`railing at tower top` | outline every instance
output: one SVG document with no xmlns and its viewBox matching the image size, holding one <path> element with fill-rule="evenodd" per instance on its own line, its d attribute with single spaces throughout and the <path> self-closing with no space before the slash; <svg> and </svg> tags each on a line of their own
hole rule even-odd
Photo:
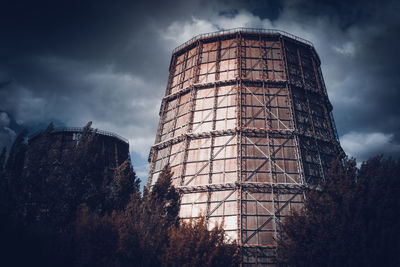
<svg viewBox="0 0 400 267">
<path fill-rule="evenodd" d="M 117 139 L 128 144 L 129 144 L 129 140 L 115 133 L 107 131 L 102 130 L 94 129 L 91 128 L 91 131 L 95 131 L 96 133 L 100 135 L 112 137 Z M 74 132 L 78 133 L 83 131 L 84 128 L 82 127 L 64 127 L 58 128 L 58 127 L 53 129 L 52 133 L 69 132 Z M 36 137 L 40 134 L 44 132 L 43 131 L 39 131 L 30 136 L 29 139 L 32 139 Z"/>
<path fill-rule="evenodd" d="M 276 34 L 288 37 L 295 40 L 306 44 L 312 47 L 314 47 L 313 43 L 307 40 L 300 37 L 294 35 L 285 31 L 273 29 L 266 29 L 246 28 L 243 27 L 239 28 L 235 28 L 226 30 L 222 30 L 209 33 L 201 34 L 198 35 L 192 38 L 174 49 L 172 53 L 174 53 L 185 47 L 190 44 L 200 39 L 222 35 L 238 33 L 252 33 L 273 34 L 277 35 Z"/>
</svg>

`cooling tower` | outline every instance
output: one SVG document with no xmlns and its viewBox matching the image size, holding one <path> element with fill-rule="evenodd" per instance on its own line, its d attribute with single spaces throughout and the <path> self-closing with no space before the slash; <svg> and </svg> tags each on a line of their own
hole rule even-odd
<svg viewBox="0 0 400 267">
<path fill-rule="evenodd" d="M 113 170 L 118 166 L 122 164 L 125 160 L 129 158 L 129 145 L 128 140 L 114 133 L 96 129 L 97 130 L 91 129 L 91 131 L 95 131 L 97 137 L 96 142 L 97 149 L 102 152 L 104 159 L 104 164 L 102 167 Z M 76 147 L 79 142 L 81 136 L 84 129 L 79 127 L 71 127 L 69 128 L 55 128 L 48 137 L 51 144 L 48 148 L 49 157 L 56 158 L 60 160 L 68 160 L 64 157 L 69 155 L 67 154 Z M 43 132 L 43 130 L 30 137 L 28 143 L 27 164 L 30 160 L 31 153 L 36 153 L 35 148 L 36 145 L 40 145 L 41 140 L 39 138 Z"/>
<path fill-rule="evenodd" d="M 279 230 L 279 222 L 293 210 L 302 208 L 305 188 L 325 178 L 332 160 L 342 153 L 339 143 L 326 90 L 320 68 L 320 60 L 312 44 L 305 40 L 281 31 L 248 29 L 241 28 L 196 36 L 173 51 L 167 88 L 160 108 L 160 119 L 155 142 L 149 155 L 150 171 L 147 186 L 153 185 L 164 165 L 170 164 L 173 172 L 173 182 L 183 193 L 180 215 L 182 219 L 194 218 L 202 214 L 207 218 L 210 226 L 217 222 L 222 223 L 229 237 L 236 240 L 243 248 L 243 265 L 260 265 L 273 264 Z"/>
</svg>

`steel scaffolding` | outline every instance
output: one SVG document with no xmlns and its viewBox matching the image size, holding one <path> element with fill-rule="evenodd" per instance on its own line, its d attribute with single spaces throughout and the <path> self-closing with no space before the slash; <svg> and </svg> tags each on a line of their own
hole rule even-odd
<svg viewBox="0 0 400 267">
<path fill-rule="evenodd" d="M 303 207 L 305 188 L 325 178 L 332 160 L 342 153 L 331 113 L 332 107 L 329 101 L 320 69 L 320 60 L 312 44 L 301 39 L 280 31 L 247 29 L 235 29 L 195 37 L 173 51 L 169 78 L 165 96 L 162 101 L 159 124 L 155 143 L 149 155 L 150 171 L 147 186 L 153 185 L 163 167 L 168 163 L 172 167 L 174 184 L 183 192 L 180 215 L 183 220 L 205 215 L 211 228 L 216 223 L 222 223 L 228 236 L 236 240 L 243 248 L 243 265 L 261 265 L 274 264 L 277 237 L 279 233 L 279 222 L 292 211 Z"/>
</svg>

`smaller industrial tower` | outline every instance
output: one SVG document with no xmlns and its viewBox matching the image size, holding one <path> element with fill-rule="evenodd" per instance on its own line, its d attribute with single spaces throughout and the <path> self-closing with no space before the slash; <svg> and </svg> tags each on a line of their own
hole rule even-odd
<svg viewBox="0 0 400 267">
<path fill-rule="evenodd" d="M 338 140 L 332 115 L 332 106 L 329 101 L 320 68 L 320 60 L 312 44 L 305 40 L 282 31 L 239 28 L 196 36 L 174 50 L 172 55 L 166 92 L 161 104 L 159 124 L 155 142 L 149 155 L 150 171 L 147 186 L 155 184 L 161 169 L 169 163 L 173 173 L 173 182 L 183 193 L 180 214 L 181 219 L 190 219 L 203 214 L 211 226 L 216 222 L 223 222 L 226 233 L 243 247 L 243 265 L 267 265 L 275 263 L 276 240 L 279 236 L 279 224 L 290 212 L 303 206 L 305 189 L 325 178 L 333 160 L 342 153 Z"/>
<path fill-rule="evenodd" d="M 129 156 L 129 145 L 128 140 L 114 133 L 106 131 L 91 129 L 97 137 L 97 145 L 100 151 L 103 151 L 105 160 L 103 167 L 112 170 L 124 162 Z M 62 159 L 69 152 L 73 150 L 79 142 L 83 129 L 79 127 L 71 127 L 67 128 L 55 128 L 49 135 L 50 140 L 49 155 L 54 158 Z M 28 141 L 28 156 L 27 161 L 29 161 L 30 149 L 35 146 L 41 133 L 40 132 L 30 137 Z"/>
</svg>

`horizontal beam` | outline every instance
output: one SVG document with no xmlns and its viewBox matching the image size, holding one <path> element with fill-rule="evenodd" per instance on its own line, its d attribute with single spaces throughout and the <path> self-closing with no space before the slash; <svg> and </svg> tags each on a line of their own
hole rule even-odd
<svg viewBox="0 0 400 267">
<path fill-rule="evenodd" d="M 242 190 L 246 190 L 252 192 L 265 192 L 286 193 L 298 193 L 302 191 L 308 190 L 309 187 L 306 185 L 297 184 L 293 183 L 273 183 L 249 182 L 245 182 L 239 183 L 238 181 L 234 183 L 214 184 L 210 184 L 191 186 L 178 186 L 177 188 L 180 192 L 185 193 L 210 192 L 223 191 L 234 190 L 238 188 L 242 188 Z"/>
<path fill-rule="evenodd" d="M 232 129 L 220 130 L 215 130 L 207 132 L 195 133 L 185 133 L 180 135 L 163 141 L 153 145 L 150 153 L 149 160 L 154 150 L 158 150 L 183 141 L 187 139 L 199 139 L 212 137 L 227 136 L 234 135 L 239 132 L 243 135 L 249 137 L 264 137 L 267 133 L 273 137 L 280 137 L 287 138 L 288 135 L 295 135 L 304 137 L 324 143 L 332 146 L 333 147 L 339 143 L 335 140 L 326 140 L 315 137 L 307 136 L 299 133 L 298 131 L 290 129 L 287 130 L 277 129 L 260 128 L 242 127 L 240 128 L 236 127 Z"/>
</svg>

